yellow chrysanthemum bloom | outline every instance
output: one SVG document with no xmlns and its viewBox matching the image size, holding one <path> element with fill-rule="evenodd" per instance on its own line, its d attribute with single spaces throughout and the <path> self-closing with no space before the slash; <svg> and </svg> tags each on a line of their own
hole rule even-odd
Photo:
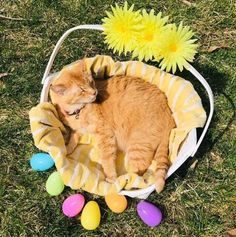
<svg viewBox="0 0 236 237">
<path fill-rule="evenodd" d="M 181 71 L 189 65 L 187 61 L 192 62 L 196 53 L 197 44 L 193 43 L 197 40 L 195 39 L 191 39 L 194 34 L 188 27 L 183 27 L 182 21 L 178 27 L 174 24 L 168 26 L 162 34 L 160 42 L 158 43 L 159 47 L 155 57 L 159 62 L 159 56 L 161 55 L 162 60 L 160 64 L 162 70 L 166 70 L 168 73 L 172 68 L 172 72 L 175 73 L 178 65 L 178 67 Z"/>
<path fill-rule="evenodd" d="M 109 12 L 106 12 L 106 13 L 108 17 L 105 18 L 101 21 L 103 21 L 103 25 L 105 37 L 105 41 L 109 46 L 109 48 L 113 48 L 114 52 L 114 54 L 117 50 L 119 54 L 124 51 L 125 54 L 133 50 L 134 45 L 136 38 L 137 35 L 140 30 L 140 22 L 142 17 L 141 16 L 139 11 L 133 11 L 134 5 L 132 5 L 128 10 L 128 6 L 127 2 L 125 2 L 124 7 L 119 7 L 116 3 L 116 8 L 112 7 L 112 10 L 113 14 Z"/>
<path fill-rule="evenodd" d="M 157 47 L 158 47 L 157 43 L 162 32 L 165 28 L 164 26 L 168 19 L 168 17 L 161 18 L 162 12 L 158 13 L 158 15 L 154 15 L 154 10 L 152 9 L 149 14 L 144 10 L 142 11 L 142 15 L 141 28 L 139 33 L 138 33 L 136 42 L 132 56 L 137 57 L 141 62 L 143 59 L 146 61 L 153 59 L 153 56 L 154 52 L 157 52 Z"/>
</svg>

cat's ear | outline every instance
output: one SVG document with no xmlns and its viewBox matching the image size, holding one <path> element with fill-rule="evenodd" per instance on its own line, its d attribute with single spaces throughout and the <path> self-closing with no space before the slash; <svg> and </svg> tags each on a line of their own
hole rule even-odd
<svg viewBox="0 0 236 237">
<path fill-rule="evenodd" d="M 88 72 L 87 71 L 85 60 L 85 56 L 82 60 L 81 59 L 79 63 L 82 73 Z"/>
<path fill-rule="evenodd" d="M 59 95 L 63 96 L 65 93 L 67 89 L 64 85 L 60 84 L 56 85 L 52 85 L 50 88 L 52 91 Z"/>
</svg>

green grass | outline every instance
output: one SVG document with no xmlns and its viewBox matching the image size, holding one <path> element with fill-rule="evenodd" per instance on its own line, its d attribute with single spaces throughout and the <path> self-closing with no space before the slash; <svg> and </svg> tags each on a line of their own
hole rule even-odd
<svg viewBox="0 0 236 237">
<path fill-rule="evenodd" d="M 41 87 L 40 82 L 49 57 L 57 41 L 64 31 L 71 27 L 85 23 L 100 23 L 104 13 L 116 1 L 80 0 L 63 0 L 59 1 L 39 0 L 6 0 L 0 2 L 0 14 L 6 16 L 25 19 L 20 21 L 0 18 L 0 50 L 1 54 L 0 63 L 1 67 L 0 72 L 9 74 L 0 78 L 0 126 L 0 157 L 0 236 L 151 236 L 224 236 L 225 231 L 236 228 L 236 189 L 235 185 L 236 179 L 235 169 L 236 165 L 236 133 L 235 114 L 236 92 L 236 47 L 235 43 L 236 33 L 236 6 L 234 0 L 201 0 L 195 1 L 195 5 L 190 7 L 180 1 L 165 0 L 134 0 L 136 8 L 154 9 L 170 16 L 171 21 L 178 22 L 182 20 L 184 24 L 192 26 L 199 40 L 200 48 L 194 65 L 207 79 L 215 94 L 215 114 L 208 133 L 195 158 L 198 162 L 196 168 L 189 168 L 190 161 L 169 180 L 164 191 L 159 195 L 155 193 L 151 194 L 148 200 L 161 207 L 165 215 L 163 223 L 158 228 L 150 228 L 144 225 L 139 219 L 135 210 L 138 199 L 129 199 L 128 209 L 122 214 L 112 214 L 105 205 L 103 199 L 84 192 L 87 200 L 97 200 L 101 207 L 102 219 L 100 227 L 95 231 L 90 232 L 83 229 L 78 220 L 64 217 L 60 209 L 63 198 L 75 192 L 67 189 L 59 197 L 50 197 L 45 190 L 45 182 L 51 171 L 42 173 L 33 172 L 29 165 L 29 159 L 37 150 L 34 146 L 29 127 L 28 111 L 39 102 Z M 62 66 L 84 56 L 93 56 L 97 54 L 112 54 L 103 43 L 102 36 L 96 32 L 75 32 L 65 42 L 55 63 L 54 70 L 58 69 Z M 190 79 L 201 95 L 204 105 L 208 112 L 208 103 L 206 94 L 199 84 L 187 73 L 183 73 L 184 77 Z M 229 46 L 210 53 L 206 50 L 211 46 L 222 46 Z M 125 59 L 121 56 L 112 55 L 117 59 Z"/>
</svg>

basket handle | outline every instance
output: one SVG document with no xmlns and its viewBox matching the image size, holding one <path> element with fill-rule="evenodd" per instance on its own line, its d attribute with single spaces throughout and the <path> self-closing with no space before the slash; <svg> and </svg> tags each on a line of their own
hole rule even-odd
<svg viewBox="0 0 236 237">
<path fill-rule="evenodd" d="M 103 31 L 103 29 L 102 25 L 81 25 L 74 27 L 66 31 L 61 37 L 58 41 L 51 55 L 44 73 L 43 78 L 41 83 L 44 84 L 46 79 L 47 78 L 49 74 L 56 56 L 57 55 L 60 48 L 65 39 L 69 36 L 68 35 L 74 31 L 81 29 L 89 29 L 94 30 Z"/>
<path fill-rule="evenodd" d="M 193 157 L 197 151 L 207 131 L 211 121 L 213 115 L 214 109 L 214 98 L 213 93 L 210 86 L 209 85 L 202 75 L 195 69 L 192 65 L 188 64 L 188 68 L 187 68 L 189 72 L 191 72 L 192 75 L 199 80 L 200 83 L 202 84 L 206 91 L 208 95 L 210 104 L 210 109 L 208 117 L 205 125 L 201 135 L 197 142 L 197 143 L 191 155 Z"/>
<path fill-rule="evenodd" d="M 103 29 L 102 25 L 79 25 L 68 30 L 63 34 L 57 43 L 51 55 L 45 71 L 44 74 L 42 81 L 43 86 L 43 90 L 42 90 L 40 102 L 44 102 L 47 101 L 48 96 L 48 92 L 50 84 L 50 80 L 48 76 L 56 56 L 60 48 L 60 47 L 69 34 L 76 30 L 83 29 L 85 29 L 103 31 Z M 211 121 L 213 115 L 214 107 L 214 102 L 212 90 L 207 82 L 204 78 L 192 65 L 188 64 L 188 68 L 187 68 L 195 78 L 199 80 L 199 81 L 203 86 L 206 90 L 208 94 L 210 105 L 210 111 L 205 126 L 199 139 L 195 147 L 192 152 L 191 156 L 193 157 L 194 156 L 202 141 L 207 131 Z"/>
</svg>

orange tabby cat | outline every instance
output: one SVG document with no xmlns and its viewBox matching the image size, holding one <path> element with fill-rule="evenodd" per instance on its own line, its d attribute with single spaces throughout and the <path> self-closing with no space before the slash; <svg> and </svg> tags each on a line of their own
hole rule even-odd
<svg viewBox="0 0 236 237">
<path fill-rule="evenodd" d="M 80 135 L 86 133 L 94 134 L 98 143 L 98 147 L 101 153 L 101 163 L 108 181 L 112 182 L 117 178 L 115 162 L 118 149 L 125 152 L 128 157 L 128 162 L 129 172 L 134 172 L 142 175 L 150 165 L 153 159 L 156 160 L 157 166 L 155 174 L 156 182 L 156 189 L 159 193 L 164 188 L 166 174 L 169 167 L 168 152 L 169 137 L 171 129 L 175 127 L 175 124 L 168 106 L 166 96 L 155 86 L 138 78 L 127 76 L 114 76 L 107 80 L 98 80 L 94 81 L 91 75 L 86 71 L 84 61 L 80 60 L 72 69 L 63 69 L 60 75 L 53 83 L 50 90 L 50 96 L 53 103 L 56 106 L 62 121 L 72 129 L 72 133 L 67 148 L 68 153 L 72 152 L 77 144 Z"/>
</svg>

